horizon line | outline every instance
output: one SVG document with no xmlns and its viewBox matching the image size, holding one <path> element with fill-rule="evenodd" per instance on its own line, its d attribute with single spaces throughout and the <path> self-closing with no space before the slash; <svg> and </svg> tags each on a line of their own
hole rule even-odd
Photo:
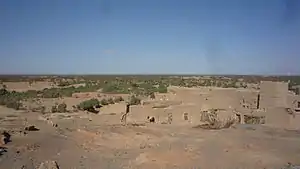
<svg viewBox="0 0 300 169">
<path fill-rule="evenodd" d="M 62 74 L 64 73 L 58 74 L 60 73 L 54 74 L 43 74 L 33 73 L 31 74 L 0 74 L 0 77 L 7 76 L 268 76 L 300 76 L 300 74 L 200 74 L 202 73 L 196 74 L 180 73 L 174 74 L 162 73 L 160 74 L 156 73 L 150 74 L 152 73 L 129 73 L 125 74 L 121 73 L 102 73 L 104 74 L 98 73 L 93 73 L 81 74 L 77 73 L 71 74 Z"/>
</svg>

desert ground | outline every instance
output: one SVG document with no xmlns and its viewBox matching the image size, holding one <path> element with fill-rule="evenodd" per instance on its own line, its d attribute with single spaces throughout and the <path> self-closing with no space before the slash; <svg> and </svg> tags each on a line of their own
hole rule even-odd
<svg viewBox="0 0 300 169">
<path fill-rule="evenodd" d="M 8 132 L 11 136 L 7 143 L 2 142 L 0 153 L 0 169 L 24 169 L 43 168 L 44 161 L 55 161 L 60 169 L 152 169 L 156 168 L 163 169 L 183 168 L 224 169 L 280 169 L 300 165 L 300 130 L 293 126 L 284 127 L 268 124 L 243 124 L 235 123 L 226 128 L 214 129 L 206 129 L 198 126 L 205 123 L 200 118 L 200 111 L 214 108 L 226 111 L 218 116 L 226 118 L 234 116 L 233 110 L 241 105 L 240 100 L 244 98 L 250 102 L 258 93 L 257 89 L 208 87 L 183 87 L 169 86 L 167 93 L 155 93 L 154 100 L 143 96 L 141 104 L 131 106 L 125 123 L 119 120 L 126 110 L 126 100 L 116 103 L 102 106 L 97 114 L 81 110 L 72 111 L 72 107 L 85 100 L 93 98 L 99 99 L 118 96 L 126 98 L 129 94 L 107 94 L 100 91 L 75 93 L 70 97 L 30 99 L 23 101 L 24 109 L 15 110 L 4 106 L 0 106 L 0 132 Z M 10 82 L 5 84 L 7 89 L 17 91 L 40 90 L 56 87 L 49 82 L 38 82 L 33 85 L 23 82 Z M 51 113 L 51 105 L 65 103 L 69 111 Z M 41 105 L 46 109 L 42 112 L 31 110 Z M 146 116 L 154 117 L 156 122 L 150 123 Z M 172 116 L 172 123 L 167 123 L 170 112 Z M 28 126 L 35 126 L 36 131 L 28 129 Z M 183 115 L 187 114 L 187 120 Z"/>
</svg>

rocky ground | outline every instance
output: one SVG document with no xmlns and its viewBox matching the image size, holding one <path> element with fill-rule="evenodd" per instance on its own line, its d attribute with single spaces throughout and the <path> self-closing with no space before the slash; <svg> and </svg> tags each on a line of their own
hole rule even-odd
<svg viewBox="0 0 300 169">
<path fill-rule="evenodd" d="M 0 168 L 6 169 L 37 168 L 45 161 L 56 161 L 59 167 L 63 169 L 70 168 L 94 169 L 143 168 L 147 169 L 160 168 L 205 168 L 209 169 L 220 168 L 224 169 L 243 168 L 251 169 L 268 168 L 272 169 L 277 168 L 282 168 L 289 164 L 300 165 L 300 132 L 269 128 L 268 127 L 251 125 L 237 125 L 229 129 L 217 130 L 207 130 L 196 128 L 190 125 L 160 124 L 141 123 L 124 126 L 119 123 L 120 116 L 115 114 L 108 114 L 88 115 L 82 112 L 74 113 L 63 113 L 41 115 L 40 113 L 10 112 L 7 110 L 1 109 L 0 126 L 2 131 L 7 131 L 11 136 L 10 142 L 1 146 L 4 148 L 0 157 Z M 24 128 L 33 124 L 39 131 L 28 131 Z"/>
</svg>

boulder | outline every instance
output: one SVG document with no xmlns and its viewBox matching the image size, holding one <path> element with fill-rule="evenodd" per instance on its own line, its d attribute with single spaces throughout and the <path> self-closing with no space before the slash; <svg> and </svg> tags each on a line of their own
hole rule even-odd
<svg viewBox="0 0 300 169">
<path fill-rule="evenodd" d="M 24 128 L 26 129 L 24 130 L 29 131 L 38 131 L 40 130 L 33 125 L 30 126 Z"/>
<path fill-rule="evenodd" d="M 4 145 L 11 141 L 11 139 L 10 141 L 11 135 L 7 132 L 5 131 L 1 133 L 0 137 L 1 141 L 0 139 L 0 145 Z"/>
<path fill-rule="evenodd" d="M 59 167 L 56 161 L 46 161 L 42 163 L 41 164 L 38 169 L 59 169 Z"/>
</svg>

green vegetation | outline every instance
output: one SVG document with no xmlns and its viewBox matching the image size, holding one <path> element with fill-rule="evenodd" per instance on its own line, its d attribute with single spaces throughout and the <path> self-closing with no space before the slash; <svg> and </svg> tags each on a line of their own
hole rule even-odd
<svg viewBox="0 0 300 169">
<path fill-rule="evenodd" d="M 60 104 L 57 106 L 57 108 L 58 112 L 63 113 L 67 112 L 67 105 L 64 103 Z"/>
<path fill-rule="evenodd" d="M 126 84 L 121 83 L 117 83 L 111 82 L 113 83 L 107 83 L 103 86 L 102 91 L 103 93 L 114 94 L 129 94 L 130 92 L 130 86 Z"/>
<path fill-rule="evenodd" d="M 129 98 L 129 104 L 132 105 L 137 105 L 141 104 L 141 99 L 139 98 L 135 95 L 131 95 Z"/>
<path fill-rule="evenodd" d="M 145 97 L 155 98 L 155 93 L 168 93 L 168 86 L 190 87 L 209 86 L 213 86 L 227 88 L 247 87 L 246 83 L 258 83 L 262 80 L 281 81 L 290 81 L 290 88 L 296 85 L 300 85 L 300 76 L 268 76 L 270 77 L 257 76 L 203 76 L 199 78 L 185 78 L 189 76 L 178 77 L 167 75 L 156 76 L 152 75 L 144 76 L 127 76 L 107 75 L 88 75 L 84 76 L 42 76 L 0 76 L 2 87 L 0 90 L 0 105 L 4 105 L 11 108 L 18 109 L 22 109 L 22 101 L 33 98 L 52 98 L 71 97 L 74 93 L 93 92 L 100 90 L 104 93 L 111 94 L 131 94 L 130 102 L 134 104 L 141 104 L 137 101 L 139 97 Z M 30 85 L 37 82 L 46 80 L 54 83 L 61 87 L 51 88 L 46 88 L 42 91 L 31 90 L 24 92 L 8 91 L 3 83 L 6 82 L 27 81 Z M 106 105 L 120 102 L 124 100 L 121 96 L 114 98 L 104 99 L 100 101 L 101 105 Z M 77 83 L 85 83 L 85 85 L 77 87 L 69 86 Z"/>
<path fill-rule="evenodd" d="M 132 79 L 126 79 L 128 80 L 120 79 L 114 79 L 116 80 L 110 82 L 108 81 L 107 80 L 102 90 L 103 93 L 114 94 L 131 94 L 145 96 L 149 96 L 156 92 L 162 93 L 166 93 L 168 84 L 161 83 L 158 81 L 142 80 Z M 158 85 L 158 87 L 155 86 Z"/>
<path fill-rule="evenodd" d="M 57 79 L 53 78 L 50 80 L 54 82 L 60 86 L 64 87 L 50 88 L 46 88 L 40 91 L 32 90 L 25 92 L 16 92 L 14 91 L 10 92 L 5 89 L 1 89 L 0 98 L 0 104 L 9 107 L 13 108 L 18 109 L 22 106 L 21 101 L 31 98 L 52 98 L 71 97 L 74 93 L 89 92 L 93 92 L 97 91 L 101 89 L 103 93 L 116 94 L 129 94 L 133 95 L 130 102 L 133 104 L 141 104 L 137 96 L 146 96 L 151 98 L 155 98 L 155 93 L 168 93 L 168 86 L 172 85 L 185 87 L 208 86 L 213 85 L 223 87 L 234 87 L 235 83 L 230 83 L 230 80 L 224 81 L 218 81 L 210 79 L 205 80 L 193 79 L 174 78 L 168 77 L 162 77 L 151 79 L 152 78 L 147 79 L 132 77 L 122 78 L 110 77 L 106 79 L 98 79 L 93 77 L 92 79 L 88 79 L 88 77 L 76 77 L 70 80 L 65 77 L 60 77 L 63 79 Z M 117 98 L 104 99 L 100 101 L 102 105 L 106 105 L 115 103 L 125 100 L 118 96 Z M 74 87 L 69 85 L 77 83 L 82 83 L 84 80 L 85 86 Z M 28 79 L 29 84 L 39 81 L 44 79 Z"/>
<path fill-rule="evenodd" d="M 62 88 L 53 88 L 47 89 L 47 88 L 42 91 L 40 97 L 47 98 L 52 98 L 67 97 L 71 97 L 73 93 L 90 92 L 94 92 L 102 88 L 101 87 L 100 85 L 95 85 L 87 83 L 85 86 L 74 87 L 74 86 Z"/>
<path fill-rule="evenodd" d="M 120 101 L 124 101 L 123 97 L 119 96 L 118 96 L 114 98 L 114 102 L 117 103 L 122 102 Z"/>
<path fill-rule="evenodd" d="M 22 105 L 21 100 L 23 96 L 23 93 L 14 92 L 10 92 L 5 89 L 0 89 L 0 105 L 3 105 L 9 108 L 12 108 L 17 110 L 21 109 Z"/>
<path fill-rule="evenodd" d="M 104 106 L 109 104 L 107 100 L 108 99 L 102 99 L 100 102 L 101 105 Z"/>
<path fill-rule="evenodd" d="M 154 92 L 150 94 L 150 99 L 155 99 L 155 95 Z"/>
<path fill-rule="evenodd" d="M 112 98 L 105 99 L 105 98 L 100 101 L 100 104 L 103 106 L 111 104 L 119 103 L 120 102 L 125 100 L 120 96 L 116 97 L 113 98 L 111 97 Z"/>
<path fill-rule="evenodd" d="M 43 105 L 39 105 L 36 107 L 31 108 L 31 111 L 35 112 L 39 112 L 43 114 L 45 113 L 46 109 L 47 108 Z"/>
<path fill-rule="evenodd" d="M 95 106 L 98 106 L 100 103 L 98 99 L 89 99 L 91 100 L 87 100 L 82 102 L 77 106 L 79 110 L 89 110 L 87 109 L 91 108 Z"/>
<path fill-rule="evenodd" d="M 52 106 L 51 111 L 53 113 L 63 113 L 67 112 L 67 105 L 64 103 L 60 103 L 62 104 L 54 104 L 56 105 Z"/>
<path fill-rule="evenodd" d="M 70 81 L 64 80 L 59 81 L 59 86 L 65 86 L 62 88 L 45 88 L 44 90 L 40 91 L 31 90 L 26 92 L 15 92 L 15 95 L 17 95 L 23 99 L 32 98 L 52 98 L 67 97 L 71 97 L 73 93 L 88 92 L 94 92 L 102 88 L 102 93 L 118 94 L 131 94 L 145 96 L 149 96 L 153 97 L 154 92 L 163 93 L 168 92 L 167 87 L 171 85 L 178 86 L 187 87 L 208 86 L 231 87 L 236 87 L 236 81 L 233 82 L 229 79 L 222 80 L 218 79 L 195 79 L 171 78 L 167 78 L 149 79 L 145 80 L 132 77 L 127 79 L 122 78 L 118 78 L 102 80 L 94 80 L 86 81 L 84 86 L 75 87 L 68 85 L 81 82 L 82 81 L 77 80 Z"/>
<path fill-rule="evenodd" d="M 57 113 L 58 112 L 57 105 L 53 105 L 55 106 L 52 106 L 51 111 L 51 113 Z"/>
<path fill-rule="evenodd" d="M 110 98 L 107 100 L 108 104 L 115 104 L 114 99 L 112 98 Z"/>
<path fill-rule="evenodd" d="M 158 92 L 161 93 L 167 93 L 168 92 L 167 87 L 166 85 L 162 84 L 160 84 L 157 89 Z"/>
<path fill-rule="evenodd" d="M 57 85 L 57 86 L 62 87 L 68 86 L 72 84 L 68 81 L 60 81 Z"/>
<path fill-rule="evenodd" d="M 8 108 L 12 108 L 16 110 L 17 110 L 21 109 L 22 105 L 22 103 L 18 101 L 15 101 L 11 100 L 7 102 L 6 101 L 6 105 Z"/>
</svg>

